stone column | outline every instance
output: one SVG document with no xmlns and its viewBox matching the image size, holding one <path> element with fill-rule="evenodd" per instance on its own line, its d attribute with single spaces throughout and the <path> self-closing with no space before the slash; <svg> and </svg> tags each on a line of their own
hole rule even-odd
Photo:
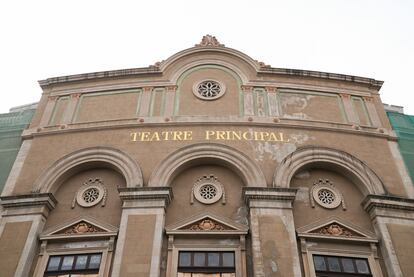
<svg viewBox="0 0 414 277">
<path fill-rule="evenodd" d="M 408 276 L 412 274 L 412 257 L 414 254 L 414 248 L 407 245 L 411 243 L 414 236 L 414 199 L 410 199 L 390 196 L 376 195 L 368 195 L 362 203 L 363 208 L 369 213 L 376 233 L 380 240 L 380 247 L 388 275 L 397 277 Z"/>
<path fill-rule="evenodd" d="M 137 187 L 135 188 L 120 188 L 119 193 L 120 197 L 123 202 L 121 220 L 117 242 L 114 262 L 111 277 L 126 276 L 158 277 L 160 273 L 162 240 L 164 231 L 165 215 L 165 209 L 170 202 L 172 197 L 172 191 L 170 187 Z"/>
<path fill-rule="evenodd" d="M 243 195 L 247 205 L 249 207 L 251 239 L 252 243 L 253 268 L 254 276 L 258 277 L 283 276 L 301 276 L 301 272 L 292 209 L 292 203 L 296 194 L 296 190 L 287 188 L 258 188 L 248 187 L 243 190 Z"/>
<path fill-rule="evenodd" d="M 80 93 L 74 93 L 70 95 L 69 103 L 68 103 L 62 118 L 62 124 L 67 124 L 72 123 L 73 117 L 74 119 L 74 114 L 75 114 L 79 99 L 80 99 L 81 95 Z"/>
<path fill-rule="evenodd" d="M 344 94 L 340 94 L 344 108 L 347 119 L 348 119 L 348 123 L 353 124 L 359 125 L 360 124 L 358 116 L 354 108 L 350 94 L 342 93 Z"/>
<path fill-rule="evenodd" d="M 382 127 L 381 121 L 378 115 L 377 111 L 373 102 L 373 97 L 363 97 L 367 110 L 368 113 L 373 127 Z"/>
<path fill-rule="evenodd" d="M 277 88 L 275 87 L 265 87 L 267 93 L 269 109 L 269 115 L 274 117 L 278 117 L 280 116 L 279 105 L 277 97 Z"/>
<path fill-rule="evenodd" d="M 241 86 L 241 89 L 243 93 L 243 115 L 248 116 L 254 116 L 254 108 L 253 91 L 253 87 L 251 86 L 243 86 L 245 85 Z"/>
<path fill-rule="evenodd" d="M 43 127 L 48 126 L 50 120 L 55 106 L 58 98 L 57 96 L 49 96 L 47 100 L 47 103 L 42 115 L 40 122 L 39 127 Z"/>
<path fill-rule="evenodd" d="M 0 267 L 4 276 L 9 276 L 22 277 L 29 276 L 29 272 L 33 263 L 39 243 L 38 235 L 42 232 L 47 217 L 49 213 L 55 206 L 57 202 L 51 193 L 35 193 L 31 194 L 14 196 L 4 196 L 0 197 L 3 210 L 2 217 L 0 223 L 0 257 L 10 257 L 10 252 L 15 253 L 11 256 L 16 258 L 0 261 Z"/>
</svg>

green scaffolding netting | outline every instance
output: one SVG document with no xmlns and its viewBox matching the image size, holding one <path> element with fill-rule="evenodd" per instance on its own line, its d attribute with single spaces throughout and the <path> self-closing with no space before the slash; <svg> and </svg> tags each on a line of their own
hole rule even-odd
<svg viewBox="0 0 414 277">
<path fill-rule="evenodd" d="M 398 141 L 399 147 L 405 163 L 414 184 L 414 116 L 407 115 L 395 112 L 387 112 L 387 114 L 391 124 L 399 139 Z"/>
</svg>

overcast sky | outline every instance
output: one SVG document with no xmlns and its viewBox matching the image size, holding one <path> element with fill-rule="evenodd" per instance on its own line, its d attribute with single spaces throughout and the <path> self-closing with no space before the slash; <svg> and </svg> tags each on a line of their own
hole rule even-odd
<svg viewBox="0 0 414 277">
<path fill-rule="evenodd" d="M 380 91 L 383 102 L 405 107 L 405 113 L 414 115 L 414 90 L 412 84 L 414 77 L 414 1 L 381 0 L 370 1 L 358 0 L 294 1 L 290 0 L 276 1 L 211 0 L 207 1 L 87 1 L 41 1 L 1 0 L 0 5 L 0 86 L 1 92 L 0 113 L 7 112 L 10 107 L 38 101 L 42 92 L 36 81 L 52 77 L 73 74 L 148 66 L 166 58 L 181 50 L 194 46 L 206 34 L 215 35 L 222 44 L 241 51 L 258 60 L 276 67 L 313 70 L 347 74 L 372 78 L 385 81 Z"/>
</svg>

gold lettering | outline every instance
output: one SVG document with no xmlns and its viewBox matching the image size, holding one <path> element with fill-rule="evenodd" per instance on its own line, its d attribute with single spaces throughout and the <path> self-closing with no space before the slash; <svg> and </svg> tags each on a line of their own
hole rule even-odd
<svg viewBox="0 0 414 277">
<path fill-rule="evenodd" d="M 184 140 L 192 140 L 192 131 L 184 131 Z"/>
<path fill-rule="evenodd" d="M 206 136 L 205 135 L 206 140 L 210 140 L 210 136 L 213 136 L 215 133 L 215 131 L 206 130 L 205 132 Z"/>
<path fill-rule="evenodd" d="M 289 142 L 290 140 L 291 139 L 284 140 L 284 134 L 280 132 L 279 134 L 281 139 L 281 141 Z"/>
<path fill-rule="evenodd" d="M 266 141 L 268 139 L 269 135 L 269 133 L 267 132 L 259 132 L 260 136 L 260 140 L 262 141 Z"/>
<path fill-rule="evenodd" d="M 149 138 L 150 132 L 141 132 L 141 141 L 149 141 Z"/>
<path fill-rule="evenodd" d="M 280 141 L 277 137 L 275 133 L 273 131 L 272 133 L 271 131 L 270 136 L 268 141 Z"/>
<path fill-rule="evenodd" d="M 132 132 L 130 133 L 131 139 L 134 143 L 135 142 L 137 141 L 137 132 Z"/>
<path fill-rule="evenodd" d="M 169 140 L 169 136 L 171 132 L 167 131 L 165 131 L 161 132 L 162 135 L 164 140 L 168 141 Z"/>
<path fill-rule="evenodd" d="M 235 132 L 236 131 L 232 131 L 233 140 L 235 140 L 236 137 L 237 140 L 241 140 L 242 138 L 241 131 Z"/>
<path fill-rule="evenodd" d="M 159 133 L 158 132 L 154 132 L 152 136 L 151 137 L 150 141 L 157 140 L 155 141 L 160 141 Z"/>
<path fill-rule="evenodd" d="M 182 138 L 183 137 L 181 137 L 183 133 L 184 132 L 178 131 L 173 131 L 173 140 L 180 140 L 181 142 Z"/>
<path fill-rule="evenodd" d="M 218 131 L 217 130 L 216 135 L 217 133 L 216 140 L 221 140 L 219 139 L 225 140 L 225 131 Z"/>
<path fill-rule="evenodd" d="M 244 132 L 242 135 L 243 139 L 246 140 L 252 140 L 252 136 L 251 132 Z M 247 137 L 247 135 L 250 135 L 250 137 Z"/>
</svg>

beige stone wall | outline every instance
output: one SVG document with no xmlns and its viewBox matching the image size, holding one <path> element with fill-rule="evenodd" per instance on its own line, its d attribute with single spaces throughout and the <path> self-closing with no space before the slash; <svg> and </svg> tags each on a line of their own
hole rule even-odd
<svg viewBox="0 0 414 277">
<path fill-rule="evenodd" d="M 43 136 L 35 137 L 16 185 L 15 193 L 26 193 L 30 191 L 35 180 L 58 159 L 79 149 L 97 146 L 110 146 L 125 152 L 138 162 L 143 172 L 145 185 L 154 169 L 170 154 L 180 148 L 194 143 L 207 142 L 224 144 L 234 148 L 244 153 L 260 166 L 270 187 L 274 172 L 277 166 L 286 156 L 294 151 L 299 147 L 309 145 L 328 147 L 346 152 L 365 162 L 380 178 L 384 183 L 388 192 L 395 195 L 404 196 L 405 191 L 388 146 L 388 140 L 381 138 L 346 133 L 319 131 L 313 130 L 264 127 L 255 127 L 247 125 L 237 127 L 233 126 L 212 126 L 211 130 L 233 130 L 267 132 L 282 132 L 289 141 L 284 143 L 276 142 L 233 140 L 227 141 L 217 140 L 213 137 L 207 141 L 205 135 L 206 127 L 174 127 L 170 126 L 160 127 L 121 128 L 113 130 L 97 130 L 86 132 L 79 132 L 63 133 L 58 136 Z M 192 140 L 144 141 L 131 141 L 131 132 L 182 131 L 193 131 Z"/>
<path fill-rule="evenodd" d="M 118 255 L 122 255 L 121 269 L 120 276 L 127 277 L 137 276 L 140 277 L 148 277 L 151 267 L 151 263 L 153 247 L 153 240 L 156 216 L 150 215 L 128 215 L 128 225 L 125 238 L 126 242 L 122 253 L 117 253 Z"/>
<path fill-rule="evenodd" d="M 14 276 L 21 255 L 32 223 L 29 221 L 24 222 L 20 222 L 6 223 L 0 238 L 0 261 L 1 275 L 5 277 L 9 277 Z"/>
<path fill-rule="evenodd" d="M 291 181 L 291 187 L 299 189 L 298 190 L 293 210 L 296 229 L 302 227 L 324 218 L 335 216 L 352 223 L 359 227 L 372 232 L 374 231 L 369 216 L 362 208 L 361 203 L 364 198 L 361 192 L 347 177 L 332 171 L 320 169 L 307 169 L 297 174 Z M 318 182 L 319 179 L 328 180 L 340 191 L 345 201 L 346 207 L 344 211 L 341 205 L 334 209 L 327 209 L 315 203 L 314 209 L 311 205 L 309 192 L 314 183 Z"/>
<path fill-rule="evenodd" d="M 87 169 L 81 171 L 70 177 L 61 184 L 55 195 L 58 204 L 54 210 L 50 214 L 46 222 L 45 228 L 52 228 L 64 222 L 75 218 L 81 215 L 87 215 L 114 226 L 119 226 L 121 214 L 121 201 L 119 198 L 117 188 L 125 186 L 125 180 L 120 174 L 110 169 L 104 169 L 97 167 L 99 168 L 87 170 Z M 100 203 L 92 207 L 86 208 L 82 207 L 76 203 L 72 209 L 72 205 L 77 192 L 90 178 L 99 178 L 103 181 L 104 186 L 107 190 L 107 199 L 104 207 L 102 207 Z"/>
<path fill-rule="evenodd" d="M 203 212 L 209 212 L 223 216 L 241 222 L 239 223 L 247 222 L 247 217 L 246 210 L 241 208 L 243 207 L 242 190 L 243 182 L 237 175 L 227 168 L 217 165 L 208 165 L 195 166 L 184 171 L 175 178 L 171 186 L 173 190 L 174 199 L 167 209 L 166 218 L 166 225 L 172 224 Z M 195 199 L 193 204 L 190 203 L 190 199 L 194 182 L 205 175 L 214 175 L 222 185 L 224 187 L 226 203 L 224 205 L 221 200 L 215 203 L 208 205 L 202 204 Z"/>
<path fill-rule="evenodd" d="M 387 227 L 390 233 L 391 237 L 395 250 L 398 260 L 398 262 L 405 277 L 406 276 L 411 276 L 414 270 L 413 258 L 414 256 L 414 244 L 412 243 L 414 236 L 414 227 L 400 224 L 387 224 Z"/>
</svg>

